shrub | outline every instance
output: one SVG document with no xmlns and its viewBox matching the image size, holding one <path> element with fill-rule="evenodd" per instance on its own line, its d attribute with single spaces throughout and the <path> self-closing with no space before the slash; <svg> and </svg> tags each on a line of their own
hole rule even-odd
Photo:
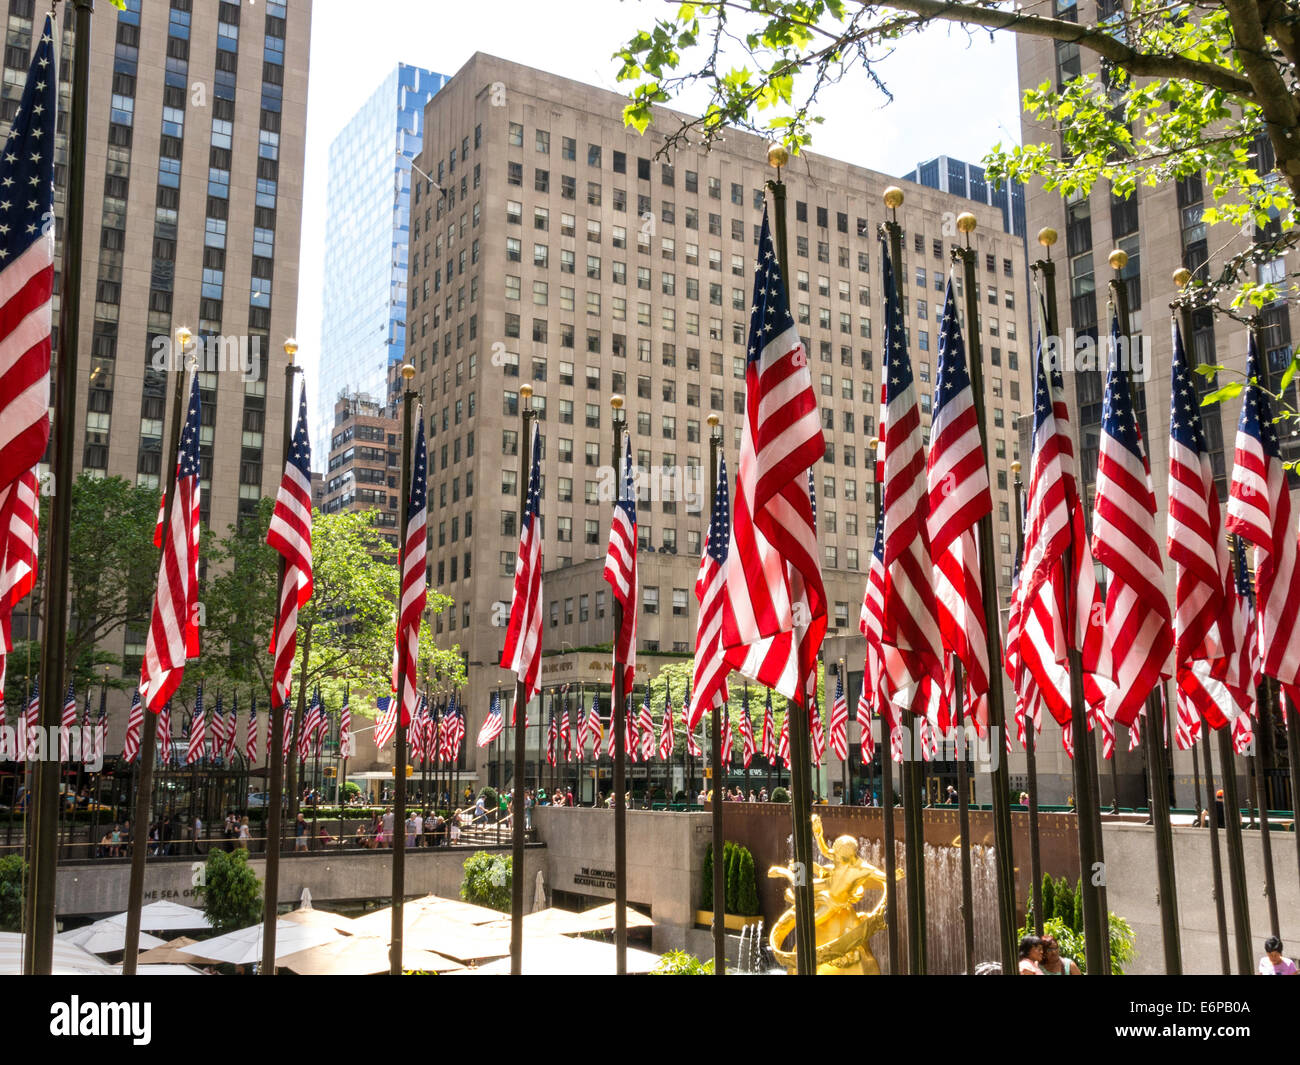
<svg viewBox="0 0 1300 1065">
<path fill-rule="evenodd" d="M 21 927 L 21 916 L 24 899 L 24 882 L 26 871 L 26 864 L 20 856 L 16 855 L 0 857 L 0 930 L 9 931 L 19 931 Z"/>
<path fill-rule="evenodd" d="M 683 951 L 669 951 L 662 956 L 658 964 L 651 970 L 650 975 L 712 975 L 714 971 L 714 963 L 712 959 L 705 961 Z"/>
<path fill-rule="evenodd" d="M 241 848 L 231 852 L 215 849 L 210 852 L 205 866 L 204 881 L 196 890 L 203 901 L 203 910 L 217 935 L 254 925 L 263 915 L 261 883 L 256 874 L 247 864 L 247 852 Z"/>
<path fill-rule="evenodd" d="M 726 913 L 743 916 L 752 916 L 760 913 L 752 852 L 743 846 L 729 841 L 724 844 L 723 860 L 724 866 L 724 904 Z M 705 853 L 702 874 L 702 908 L 711 909 L 713 904 L 713 851 L 711 843 Z"/>
<path fill-rule="evenodd" d="M 739 881 L 737 889 L 737 903 L 736 910 L 740 915 L 747 916 L 759 915 L 760 911 L 757 889 L 754 859 L 748 848 L 739 847 Z"/>
<path fill-rule="evenodd" d="M 461 886 L 460 895 L 463 900 L 474 904 L 486 906 L 507 913 L 511 911 L 512 873 L 512 860 L 510 856 L 479 851 L 472 854 L 464 863 L 465 878 Z"/>
<path fill-rule="evenodd" d="M 779 786 L 774 788 L 771 794 L 771 801 L 775 803 L 789 803 L 790 799 L 789 794 L 786 788 Z"/>
<path fill-rule="evenodd" d="M 350 802 L 355 798 L 361 794 L 361 788 L 355 781 L 345 781 L 341 788 L 342 797 L 345 802 Z"/>
</svg>

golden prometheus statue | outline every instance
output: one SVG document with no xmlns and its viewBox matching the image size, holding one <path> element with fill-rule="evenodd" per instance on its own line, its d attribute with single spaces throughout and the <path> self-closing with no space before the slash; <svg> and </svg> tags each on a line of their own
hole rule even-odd
<svg viewBox="0 0 1300 1065">
<path fill-rule="evenodd" d="M 813 871 L 814 912 L 817 974 L 822 975 L 858 974 L 880 975 L 879 966 L 867 942 L 886 923 L 886 897 L 884 890 L 888 875 L 859 856 L 858 842 L 853 836 L 842 835 L 827 847 L 820 816 L 812 815 L 811 826 L 819 852 L 833 863 L 829 866 L 815 864 Z M 781 948 L 796 926 L 793 888 L 798 879 L 793 861 L 790 866 L 775 866 L 769 869 L 768 877 L 785 877 L 791 885 L 784 894 L 789 907 L 775 922 L 770 933 L 770 946 L 778 962 L 791 972 L 796 970 L 796 953 Z M 865 913 L 856 909 L 870 888 L 881 889 L 881 897 L 874 907 Z"/>
</svg>

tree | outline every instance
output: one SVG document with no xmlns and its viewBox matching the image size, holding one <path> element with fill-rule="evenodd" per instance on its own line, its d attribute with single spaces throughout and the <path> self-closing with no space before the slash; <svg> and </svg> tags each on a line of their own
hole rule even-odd
<svg viewBox="0 0 1300 1065">
<path fill-rule="evenodd" d="M 247 864 L 247 851 L 240 849 L 230 852 L 212 849 L 205 865 L 203 883 L 196 889 L 203 902 L 203 910 L 215 933 L 219 935 L 255 924 L 263 914 L 262 889 L 261 882 L 255 873 Z"/>
<path fill-rule="evenodd" d="M 0 931 L 19 931 L 21 927 L 21 918 L 25 895 L 24 884 L 26 873 L 26 863 L 18 854 L 0 857 Z"/>
<path fill-rule="evenodd" d="M 1102 73 L 1080 76 L 1058 87 L 1047 82 L 1025 93 L 1025 108 L 1059 140 L 994 151 L 986 163 L 992 180 L 1039 178 L 1066 197 L 1090 190 L 1102 178 L 1124 197 L 1139 184 L 1152 185 L 1201 173 L 1215 200 L 1204 221 L 1264 227 L 1275 217 L 1287 231 L 1300 183 L 1300 81 L 1300 28 L 1293 4 L 1280 0 L 1226 0 L 1221 4 L 1170 3 L 1160 0 L 1099 0 L 1097 23 L 1079 24 L 1076 6 L 1063 4 L 1058 18 L 988 0 L 973 3 L 938 0 L 891 0 L 889 6 L 848 0 L 725 0 L 713 3 L 683 3 L 615 51 L 619 80 L 632 83 L 624 120 L 643 132 L 654 116 L 652 105 L 670 101 L 691 86 L 704 86 L 710 99 L 699 118 L 677 119 L 662 151 L 697 137 L 706 145 L 732 125 L 781 140 L 793 153 L 811 143 L 819 94 L 830 85 L 856 75 L 889 98 L 882 72 L 891 43 L 939 22 L 1052 40 L 1098 55 Z M 1261 305 L 1277 298 L 1276 285 L 1257 285 L 1243 274 L 1250 255 L 1229 265 L 1242 299 Z M 1282 237 L 1283 248 L 1296 239 L 1294 231 Z M 1272 247 L 1255 254 L 1273 257 L 1279 249 Z"/>
<path fill-rule="evenodd" d="M 479 851 L 466 859 L 463 866 L 465 875 L 460 891 L 460 897 L 470 903 L 486 906 L 509 914 L 511 908 L 511 896 L 512 858 L 508 855 Z"/>
<path fill-rule="evenodd" d="M 370 695 L 389 692 L 395 634 L 395 606 L 398 590 L 396 553 L 375 528 L 376 511 L 324 514 L 313 511 L 313 596 L 300 612 L 293 685 L 309 690 L 319 685 L 328 701 L 339 702 L 345 685 Z M 273 661 L 268 649 L 270 629 L 276 613 L 279 556 L 265 542 L 274 501 L 263 499 L 255 521 L 245 521 L 212 545 L 209 562 L 220 570 L 205 591 L 209 637 L 204 649 L 203 673 L 269 689 Z M 427 620 L 421 627 L 421 664 L 455 684 L 464 682 L 464 668 L 458 647 L 436 648 Z M 428 611 L 436 613 L 451 605 L 453 599 L 431 588 Z M 353 698 L 353 712 L 365 714 L 360 699 Z"/>
</svg>

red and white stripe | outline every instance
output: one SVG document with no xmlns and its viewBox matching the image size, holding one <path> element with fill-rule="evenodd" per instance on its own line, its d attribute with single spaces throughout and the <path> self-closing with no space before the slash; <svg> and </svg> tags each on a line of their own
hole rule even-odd
<svg viewBox="0 0 1300 1065">
<path fill-rule="evenodd" d="M 694 591 L 698 604 L 693 684 L 697 697 L 688 709 L 687 728 L 693 729 L 705 709 L 716 710 L 728 699 L 727 676 L 730 670 L 722 640 L 724 604 L 726 594 L 730 539 L 730 518 L 727 511 L 728 501 L 727 471 L 724 456 L 718 454 L 717 489 L 713 502 L 711 517 Z"/>
<path fill-rule="evenodd" d="M 15 481 L 0 489 L 0 699 L 4 695 L 5 657 L 13 649 L 12 632 L 12 614 L 18 603 L 29 594 L 35 583 L 37 571 L 39 501 L 36 471 L 32 469 L 26 471 Z"/>
<path fill-rule="evenodd" d="M 513 671 L 524 684 L 525 703 L 535 697 L 540 689 L 539 681 L 542 637 L 542 551 L 540 523 L 536 520 L 540 506 L 540 486 L 533 474 L 539 469 L 540 451 L 539 427 L 534 424 L 531 452 L 533 459 L 516 562 L 511 608 L 500 667 Z"/>
</svg>

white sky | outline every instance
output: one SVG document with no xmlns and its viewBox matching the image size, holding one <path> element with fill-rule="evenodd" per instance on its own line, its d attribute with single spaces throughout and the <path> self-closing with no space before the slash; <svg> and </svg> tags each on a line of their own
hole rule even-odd
<svg viewBox="0 0 1300 1065">
<path fill-rule="evenodd" d="M 616 91 L 617 63 L 608 57 L 638 29 L 650 27 L 665 7 L 655 0 L 492 0 L 464 3 L 441 0 L 315 0 L 313 11 L 297 332 L 315 410 L 315 359 L 319 341 L 328 145 L 394 65 L 401 61 L 451 75 L 477 50 Z M 819 112 L 826 117 L 811 146 L 814 151 L 888 173 L 902 175 L 917 163 L 942 154 L 977 162 L 993 144 L 1019 142 L 1019 117 L 1014 38 L 940 26 L 902 44 L 878 68 L 895 99 L 889 104 L 861 75 L 824 92 Z M 700 110 L 688 95 L 672 105 L 690 113 Z"/>
</svg>

